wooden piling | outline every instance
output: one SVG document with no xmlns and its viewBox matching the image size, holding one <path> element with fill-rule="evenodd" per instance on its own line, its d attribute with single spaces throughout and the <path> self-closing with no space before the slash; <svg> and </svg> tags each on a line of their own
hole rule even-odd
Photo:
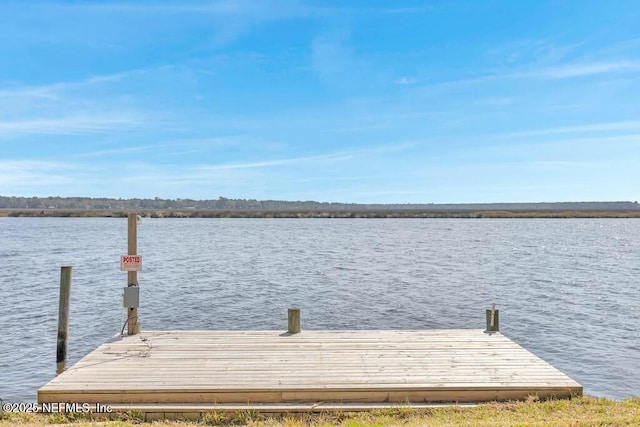
<svg viewBox="0 0 640 427">
<path fill-rule="evenodd" d="M 72 266 L 62 266 L 60 274 L 59 309 L 57 336 L 57 349 L 56 353 L 57 373 L 58 374 L 62 373 L 65 369 L 65 364 L 67 356 L 69 319 L 70 292 L 72 273 Z"/>
<path fill-rule="evenodd" d="M 486 309 L 486 326 L 487 324 L 486 331 L 489 332 L 499 332 L 499 310 L 495 309 L 495 303 L 493 303 L 491 309 Z"/>
<path fill-rule="evenodd" d="M 301 329 L 300 328 L 300 308 L 288 308 L 288 333 L 293 334 L 299 333 Z"/>
<path fill-rule="evenodd" d="M 131 211 L 128 215 L 128 255 L 137 255 L 137 214 Z M 139 331 L 137 307 L 131 307 L 127 309 L 128 313 L 128 335 L 133 335 L 138 333 Z M 138 286 L 137 271 L 128 271 L 127 278 L 127 287 Z"/>
</svg>

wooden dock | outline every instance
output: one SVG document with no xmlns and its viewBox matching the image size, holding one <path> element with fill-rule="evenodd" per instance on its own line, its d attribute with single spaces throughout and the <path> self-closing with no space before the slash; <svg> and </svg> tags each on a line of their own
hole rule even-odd
<svg viewBox="0 0 640 427">
<path fill-rule="evenodd" d="M 100 346 L 69 369 L 38 390 L 38 403 L 65 402 L 116 404 L 238 404 L 357 403 L 482 402 L 498 400 L 526 399 L 529 395 L 564 398 L 582 394 L 582 386 L 564 374 L 498 332 L 490 334 L 474 329 L 459 330 L 321 331 L 304 331 L 298 334 L 289 334 L 278 331 L 148 331 L 135 335 L 120 337 Z"/>
<path fill-rule="evenodd" d="M 130 406 L 230 405 L 237 404 L 255 407 L 301 406 L 308 408 L 327 405 L 413 404 L 433 402 L 478 402 L 525 399 L 530 395 L 564 398 L 582 394 L 582 386 L 558 370 L 499 333 L 488 334 L 481 330 L 377 330 L 373 331 L 304 331 L 295 335 L 276 331 L 144 331 L 136 335 L 119 337 L 101 346 L 38 390 L 38 403 L 60 402 L 97 403 Z"/>
</svg>

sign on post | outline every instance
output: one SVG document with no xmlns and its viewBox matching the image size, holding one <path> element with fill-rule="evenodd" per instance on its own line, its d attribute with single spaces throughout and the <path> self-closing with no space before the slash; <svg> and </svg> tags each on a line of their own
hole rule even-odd
<svg viewBox="0 0 640 427">
<path fill-rule="evenodd" d="M 122 255 L 121 258 L 120 271 L 142 271 L 142 261 L 140 255 Z"/>
</svg>

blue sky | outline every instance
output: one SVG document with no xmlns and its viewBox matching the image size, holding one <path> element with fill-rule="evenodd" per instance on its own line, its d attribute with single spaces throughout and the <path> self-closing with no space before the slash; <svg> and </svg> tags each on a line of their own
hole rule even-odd
<svg viewBox="0 0 640 427">
<path fill-rule="evenodd" d="M 421 203 L 639 200 L 640 191 L 640 3 L 635 1 L 321 1 L 255 1 L 115 2 L 0 2 L 0 195 L 35 196 L 146 197 L 213 199 L 217 197 L 379 203 Z"/>
</svg>

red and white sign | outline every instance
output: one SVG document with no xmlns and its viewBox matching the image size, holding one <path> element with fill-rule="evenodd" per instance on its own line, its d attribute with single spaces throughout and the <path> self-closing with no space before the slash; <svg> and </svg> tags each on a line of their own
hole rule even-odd
<svg viewBox="0 0 640 427">
<path fill-rule="evenodd" d="M 142 260 L 140 255 L 122 255 L 121 258 L 121 262 L 120 271 L 138 271 L 142 270 Z"/>
</svg>

